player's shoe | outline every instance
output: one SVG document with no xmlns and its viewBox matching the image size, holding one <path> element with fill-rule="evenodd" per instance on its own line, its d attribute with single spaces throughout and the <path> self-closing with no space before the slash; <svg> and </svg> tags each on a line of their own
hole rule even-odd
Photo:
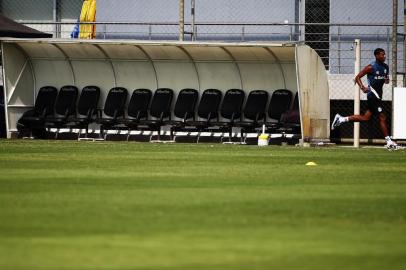
<svg viewBox="0 0 406 270">
<path fill-rule="evenodd" d="M 389 151 L 393 151 L 401 149 L 400 148 L 400 146 L 396 143 L 392 141 L 388 141 L 386 145 L 386 147 Z"/>
<path fill-rule="evenodd" d="M 341 116 L 340 114 L 336 114 L 333 121 L 331 125 L 331 130 L 334 130 L 334 128 L 340 126 L 341 124 L 340 120 Z"/>
</svg>

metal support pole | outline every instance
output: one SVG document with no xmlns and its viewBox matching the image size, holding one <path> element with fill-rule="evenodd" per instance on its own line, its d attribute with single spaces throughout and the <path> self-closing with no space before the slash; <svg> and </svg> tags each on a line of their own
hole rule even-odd
<svg viewBox="0 0 406 270">
<path fill-rule="evenodd" d="M 393 15 L 392 36 L 392 103 L 393 105 L 394 89 L 396 86 L 397 88 L 397 75 L 398 71 L 397 66 L 397 41 L 398 31 L 397 27 L 398 21 L 398 0 L 393 0 Z M 394 113 L 394 109 L 392 104 L 392 111 L 391 115 L 393 120 Z M 393 134 L 393 124 L 391 124 L 391 134 Z"/>
<path fill-rule="evenodd" d="M 184 0 L 179 0 L 179 41 L 183 41 L 184 39 Z"/>
<path fill-rule="evenodd" d="M 305 14 L 305 10 L 306 2 L 305 0 L 300 0 L 299 3 L 299 23 L 303 24 L 299 26 L 300 36 L 300 40 L 298 41 L 305 41 L 305 33 L 306 35 L 305 27 L 304 23 L 306 22 Z"/>
<path fill-rule="evenodd" d="M 294 27 L 290 26 L 290 41 L 294 40 L 293 39 L 293 28 Z"/>
<path fill-rule="evenodd" d="M 338 45 L 337 43 L 338 47 L 338 73 L 341 74 L 341 28 L 339 25 L 337 29 L 338 33 L 337 32 L 338 37 Z"/>
<path fill-rule="evenodd" d="M 356 38 L 354 46 L 355 52 L 355 59 L 354 72 L 355 76 L 360 72 L 361 68 L 361 40 Z M 360 89 L 357 83 L 355 83 L 354 88 L 354 115 L 359 115 L 360 113 Z M 353 144 L 355 148 L 359 148 L 360 138 L 360 123 L 358 122 L 354 122 L 354 144 Z"/>
<path fill-rule="evenodd" d="M 398 31 L 397 27 L 398 21 L 398 0 L 393 0 L 393 14 L 392 35 L 392 97 L 393 95 L 393 89 L 398 86 L 397 85 L 397 71 L 398 73 L 397 66 L 397 39 Z"/>
<path fill-rule="evenodd" d="M 295 0 L 295 23 L 300 23 L 300 0 Z M 300 28 L 299 30 L 299 25 L 295 25 L 295 29 L 294 30 L 295 34 L 295 38 L 293 38 L 297 41 L 299 41 L 300 37 L 299 36 Z"/>
<path fill-rule="evenodd" d="M 53 14 L 54 30 L 54 37 L 57 38 L 58 36 L 58 27 L 56 21 L 57 23 L 57 5 L 58 0 L 53 0 Z"/>
<path fill-rule="evenodd" d="M 403 39 L 403 73 L 403 87 L 406 87 L 406 0 L 404 0 L 404 20 Z"/>
<path fill-rule="evenodd" d="M 387 27 L 387 42 L 386 40 L 387 46 L 386 50 L 389 54 L 391 42 L 391 35 L 390 31 L 391 31 L 390 27 Z M 391 64 L 391 60 L 392 61 L 388 55 L 387 60 L 388 66 L 392 65 Z"/>
<path fill-rule="evenodd" d="M 191 13 L 192 19 L 191 26 L 192 30 L 191 28 L 192 34 L 192 41 L 195 41 L 196 40 L 195 35 L 195 0 L 191 0 Z"/>
</svg>

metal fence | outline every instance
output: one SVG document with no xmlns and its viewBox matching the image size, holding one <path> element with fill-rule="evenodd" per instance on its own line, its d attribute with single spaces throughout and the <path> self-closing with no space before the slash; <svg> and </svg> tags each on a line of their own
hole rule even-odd
<svg viewBox="0 0 406 270">
<path fill-rule="evenodd" d="M 352 112 L 354 60 L 353 42 L 357 38 L 362 39 L 362 67 L 368 64 L 374 59 L 373 50 L 379 46 L 387 51 L 387 63 L 391 68 L 392 60 L 392 39 L 393 1 L 369 0 L 206 0 L 184 0 L 185 40 L 210 41 L 208 40 L 253 42 L 257 41 L 304 42 L 315 48 L 323 60 L 329 73 L 331 107 L 332 115 L 337 111 L 347 115 Z M 179 40 L 179 14 L 180 0 L 98 0 L 96 31 L 98 39 L 135 39 L 158 40 Z M 1 0 L 0 5 L 1 13 L 34 28 L 46 32 L 53 33 L 55 37 L 68 38 L 80 14 L 82 0 Z M 379 130 L 371 123 L 361 124 L 361 137 L 381 137 Z M 392 95 L 391 85 L 385 85 L 384 92 L 385 109 L 390 116 Z M 403 71 L 403 37 L 399 35 L 397 56 L 398 70 Z M 398 1 L 399 27 L 403 31 L 403 15 L 404 1 Z M 341 134 L 333 134 L 333 136 L 352 137 L 352 131 L 350 127 L 341 129 Z M 402 85 L 403 77 L 399 76 L 398 85 Z"/>
</svg>

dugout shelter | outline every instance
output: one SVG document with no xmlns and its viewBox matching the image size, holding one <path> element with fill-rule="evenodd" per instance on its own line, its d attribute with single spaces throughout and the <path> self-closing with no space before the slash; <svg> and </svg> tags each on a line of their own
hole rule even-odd
<svg viewBox="0 0 406 270">
<path fill-rule="evenodd" d="M 289 89 L 294 95 L 298 92 L 302 138 L 327 140 L 330 136 L 329 125 L 330 120 L 329 89 L 325 67 L 317 53 L 307 45 L 292 43 L 229 43 L 109 40 L 22 39 L 4 38 L 1 40 L 7 133 L 8 139 L 17 131 L 16 123 L 22 114 L 33 107 L 38 90 L 44 86 L 53 86 L 59 89 L 65 85 L 74 85 L 80 89 L 89 85 L 97 85 L 102 90 L 98 107 L 102 108 L 108 92 L 112 87 L 125 87 L 130 91 L 140 88 L 145 88 L 153 90 L 160 88 L 172 88 L 176 94 L 182 89 L 189 88 L 198 90 L 200 95 L 205 89 L 216 88 L 225 93 L 228 89 L 242 89 L 247 94 L 253 90 L 267 90 L 269 94 L 278 89 Z"/>
</svg>

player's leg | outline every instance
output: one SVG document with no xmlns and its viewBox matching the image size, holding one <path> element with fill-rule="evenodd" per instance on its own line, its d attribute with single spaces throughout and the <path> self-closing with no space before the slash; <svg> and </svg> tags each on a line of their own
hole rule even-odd
<svg viewBox="0 0 406 270">
<path fill-rule="evenodd" d="M 389 136 L 389 133 L 386 122 L 386 115 L 382 112 L 383 113 L 379 113 L 378 116 L 379 120 L 380 128 L 385 138 Z"/>
<path fill-rule="evenodd" d="M 346 121 L 353 122 L 362 122 L 369 121 L 372 115 L 372 112 L 369 110 L 368 110 L 362 115 L 356 115 L 348 116 L 348 120 Z"/>
<path fill-rule="evenodd" d="M 395 150 L 399 149 L 398 145 L 393 141 L 389 135 L 389 132 L 387 126 L 385 113 L 383 111 L 383 107 L 382 100 L 377 98 L 368 98 L 368 105 L 370 109 L 371 107 L 376 114 L 377 114 L 379 121 L 379 125 L 382 132 L 385 138 L 386 142 L 386 146 L 388 150 Z"/>
<path fill-rule="evenodd" d="M 344 123 L 349 122 L 362 122 L 367 121 L 371 118 L 372 114 L 373 113 L 369 110 L 367 110 L 363 115 L 359 115 L 343 116 L 336 114 L 333 120 L 332 124 L 331 129 L 334 130 L 334 128 L 339 126 Z"/>
<path fill-rule="evenodd" d="M 368 108 L 374 113 L 378 116 L 380 128 L 385 138 L 386 142 L 386 147 L 390 150 L 394 150 L 398 149 L 398 147 L 396 143 L 392 141 L 389 135 L 389 133 L 386 122 L 386 116 L 384 112 L 383 111 L 383 107 L 382 100 L 373 95 L 369 95 L 368 98 Z"/>
<path fill-rule="evenodd" d="M 399 147 L 396 142 L 392 141 L 391 137 L 389 136 L 389 132 L 387 126 L 386 119 L 386 115 L 382 112 L 378 114 L 379 122 L 381 130 L 385 138 L 386 142 L 386 146 L 388 150 L 397 150 Z"/>
</svg>

